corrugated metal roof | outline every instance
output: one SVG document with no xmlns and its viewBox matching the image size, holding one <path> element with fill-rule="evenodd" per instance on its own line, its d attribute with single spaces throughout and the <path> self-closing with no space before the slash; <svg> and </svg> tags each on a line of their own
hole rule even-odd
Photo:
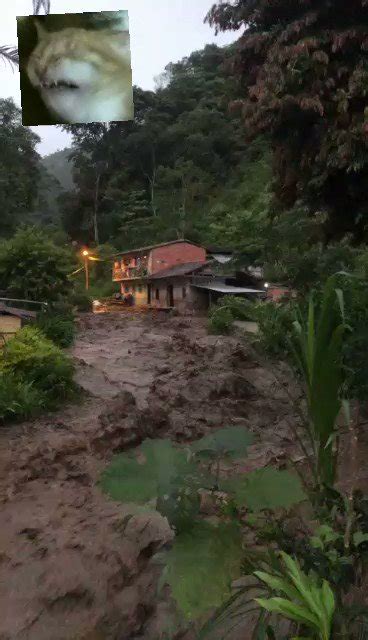
<svg viewBox="0 0 368 640">
<path fill-rule="evenodd" d="M 223 293 L 234 294 L 239 293 L 250 293 L 248 294 L 255 293 L 253 294 L 260 293 L 266 293 L 266 290 L 257 290 L 249 288 L 231 286 L 224 284 L 219 284 L 197 285 L 193 284 L 194 287 Z"/>
<path fill-rule="evenodd" d="M 0 303 L 0 315 L 12 315 L 21 318 L 26 319 L 31 318 L 35 318 L 37 317 L 37 313 L 32 311 L 16 308 L 9 307 L 2 303 Z"/>
</svg>

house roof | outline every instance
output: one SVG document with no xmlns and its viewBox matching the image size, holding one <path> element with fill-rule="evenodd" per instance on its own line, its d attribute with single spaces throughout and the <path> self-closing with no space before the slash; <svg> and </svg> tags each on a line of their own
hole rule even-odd
<svg viewBox="0 0 368 640">
<path fill-rule="evenodd" d="M 112 258 L 121 256 L 126 255 L 130 255 L 152 250 L 153 249 L 174 244 L 183 243 L 188 243 L 196 246 L 201 247 L 199 244 L 185 239 L 177 239 L 179 240 L 174 240 L 163 243 L 152 245 L 134 249 L 127 250 L 119 253 L 113 254 Z"/>
<path fill-rule="evenodd" d="M 150 275 L 148 279 L 155 279 L 171 277 L 176 276 L 183 276 L 188 275 L 206 266 L 212 265 L 212 260 L 207 262 L 196 262 L 180 264 L 170 267 L 164 269 L 156 273 Z"/>
<path fill-rule="evenodd" d="M 32 319 L 37 317 L 37 313 L 36 312 L 17 308 L 9 307 L 3 303 L 0 302 L 0 315 L 10 315 L 21 318 L 22 319 Z"/>
<path fill-rule="evenodd" d="M 244 293 L 251 294 L 255 294 L 266 293 L 265 290 L 258 290 L 249 288 L 232 286 L 226 285 L 227 284 L 217 283 L 219 284 L 195 285 L 197 284 L 191 285 L 197 288 L 209 290 L 224 293 L 231 294 Z"/>
</svg>

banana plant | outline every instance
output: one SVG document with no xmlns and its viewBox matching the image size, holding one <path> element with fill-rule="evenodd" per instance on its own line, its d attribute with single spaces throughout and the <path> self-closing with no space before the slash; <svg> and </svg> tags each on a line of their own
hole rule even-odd
<svg viewBox="0 0 368 640">
<path fill-rule="evenodd" d="M 293 323 L 294 329 L 293 352 L 305 382 L 308 413 L 308 419 L 305 425 L 313 454 L 314 478 L 317 485 L 333 486 L 336 474 L 336 465 L 338 445 L 336 422 L 342 406 L 342 400 L 340 394 L 343 382 L 342 356 L 344 335 L 347 328 L 344 317 L 344 302 L 342 290 L 336 289 L 333 276 L 327 282 L 323 291 L 321 304 L 318 314 L 313 294 L 310 298 L 307 319 L 299 311 L 297 320 Z"/>
<path fill-rule="evenodd" d="M 301 628 L 308 629 L 314 640 L 330 640 L 335 610 L 335 596 L 327 581 L 323 579 L 321 587 L 317 578 L 311 575 L 306 575 L 301 569 L 297 561 L 282 551 L 281 555 L 285 566 L 285 573 L 269 573 L 261 571 L 254 572 L 255 576 L 277 594 L 281 593 L 283 597 L 276 595 L 268 599 L 262 598 L 255 599 L 259 606 L 271 613 L 277 614 L 287 619 L 296 622 Z M 291 640 L 306 640 L 306 638 L 295 637 Z"/>
</svg>

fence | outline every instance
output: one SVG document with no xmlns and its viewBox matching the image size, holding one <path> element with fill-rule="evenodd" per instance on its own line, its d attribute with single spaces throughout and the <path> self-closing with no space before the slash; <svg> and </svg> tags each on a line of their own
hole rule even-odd
<svg viewBox="0 0 368 640">
<path fill-rule="evenodd" d="M 4 297 L 0 297 L 0 302 L 5 302 L 20 303 L 28 305 L 38 305 L 42 308 L 47 308 L 48 304 L 49 303 L 38 301 L 34 301 L 22 299 L 15 299 Z"/>
</svg>

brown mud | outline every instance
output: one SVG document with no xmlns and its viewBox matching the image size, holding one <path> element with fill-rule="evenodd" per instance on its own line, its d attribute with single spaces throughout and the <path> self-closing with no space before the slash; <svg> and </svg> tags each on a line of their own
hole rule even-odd
<svg viewBox="0 0 368 640">
<path fill-rule="evenodd" d="M 165 603 L 157 598 L 158 569 L 151 560 L 155 553 L 171 541 L 172 533 L 165 518 L 135 512 L 132 506 L 118 504 L 101 493 L 95 482 L 113 454 L 139 444 L 145 438 L 169 437 L 178 442 L 192 441 L 221 426 L 243 425 L 253 432 L 255 440 L 241 469 L 246 471 L 273 463 L 280 464 L 295 453 L 290 423 L 293 419 L 290 397 L 298 394 L 288 370 L 280 365 L 275 382 L 273 366 L 262 366 L 251 348 L 235 337 L 208 336 L 204 318 L 163 318 L 131 314 L 86 314 L 80 321 L 80 331 L 71 353 L 77 364 L 76 380 L 83 390 L 80 401 L 30 423 L 1 428 L 0 434 L 0 640 L 159 640 L 161 619 L 166 617 Z"/>
</svg>

